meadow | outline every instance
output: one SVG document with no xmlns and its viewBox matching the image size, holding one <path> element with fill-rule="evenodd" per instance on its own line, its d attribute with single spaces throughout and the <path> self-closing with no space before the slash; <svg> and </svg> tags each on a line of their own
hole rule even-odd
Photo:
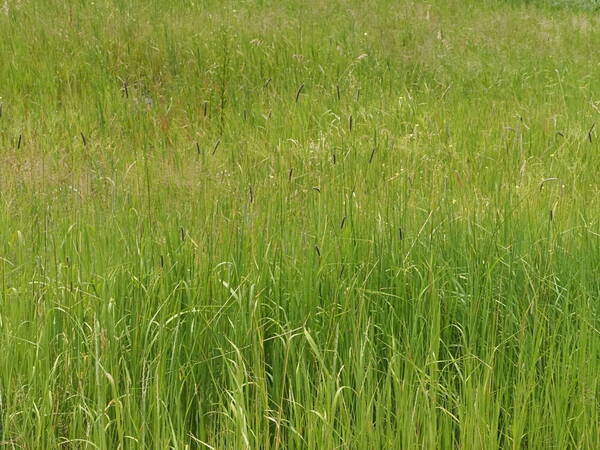
<svg viewBox="0 0 600 450">
<path fill-rule="evenodd" d="M 495 449 L 600 448 L 600 15 L 596 1 L 411 0 L 280 0 L 4 0 L 0 6 L 0 447 L 10 449 Z"/>
</svg>

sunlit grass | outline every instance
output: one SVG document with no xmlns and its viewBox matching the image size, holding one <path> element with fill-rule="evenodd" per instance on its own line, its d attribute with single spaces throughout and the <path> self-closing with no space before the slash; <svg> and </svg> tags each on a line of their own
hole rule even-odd
<svg viewBox="0 0 600 450">
<path fill-rule="evenodd" d="M 600 83 L 597 54 L 600 43 L 598 15 L 576 8 L 548 8 L 523 2 L 429 1 L 310 2 L 132 1 L 75 2 L 7 0 L 0 19 L 0 440 L 5 448 L 263 448 L 267 449 L 402 448 L 599 448 L 598 411 L 600 260 Z"/>
</svg>

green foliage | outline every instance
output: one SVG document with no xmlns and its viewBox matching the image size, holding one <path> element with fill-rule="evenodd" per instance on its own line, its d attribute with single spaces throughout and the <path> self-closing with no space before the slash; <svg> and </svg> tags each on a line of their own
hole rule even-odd
<svg viewBox="0 0 600 450">
<path fill-rule="evenodd" d="M 596 11 L 600 10 L 600 0 L 505 0 L 505 2 L 518 6 L 527 5 L 534 5 L 538 7 L 565 9 L 573 11 Z"/>
<path fill-rule="evenodd" d="M 551 6 L 567 8 L 579 8 L 585 10 L 597 11 L 600 10 L 600 0 L 546 0 L 547 2 L 546 4 Z"/>
<path fill-rule="evenodd" d="M 99 1 L 7 0 L 0 14 L 0 437 L 2 448 L 219 448 L 302 449 L 371 448 L 598 448 L 600 345 L 600 184 L 600 85 L 597 56 L 600 40 L 597 15 L 586 11 L 512 2 L 435 1 L 233 1 L 103 0 Z"/>
</svg>

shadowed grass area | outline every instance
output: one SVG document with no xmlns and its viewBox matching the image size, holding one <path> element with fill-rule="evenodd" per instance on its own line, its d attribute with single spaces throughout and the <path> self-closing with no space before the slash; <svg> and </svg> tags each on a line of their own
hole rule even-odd
<svg viewBox="0 0 600 450">
<path fill-rule="evenodd" d="M 0 16 L 0 441 L 5 448 L 262 448 L 266 449 L 403 448 L 599 448 L 600 294 L 600 75 L 597 54 L 600 44 L 600 16 L 590 11 L 513 2 L 441 0 L 392 2 L 382 1 L 101 1 L 7 0 Z"/>
</svg>

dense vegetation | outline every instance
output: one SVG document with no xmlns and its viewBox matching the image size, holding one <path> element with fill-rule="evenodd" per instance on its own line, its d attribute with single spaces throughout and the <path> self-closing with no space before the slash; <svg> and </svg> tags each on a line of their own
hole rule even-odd
<svg viewBox="0 0 600 450">
<path fill-rule="evenodd" d="M 372 448 L 599 448 L 600 298 L 600 16 L 589 8 L 570 8 L 567 3 L 463 0 L 341 1 L 4 0 L 0 15 L 0 443 L 4 448 L 231 448 L 297 449 Z"/>
</svg>

